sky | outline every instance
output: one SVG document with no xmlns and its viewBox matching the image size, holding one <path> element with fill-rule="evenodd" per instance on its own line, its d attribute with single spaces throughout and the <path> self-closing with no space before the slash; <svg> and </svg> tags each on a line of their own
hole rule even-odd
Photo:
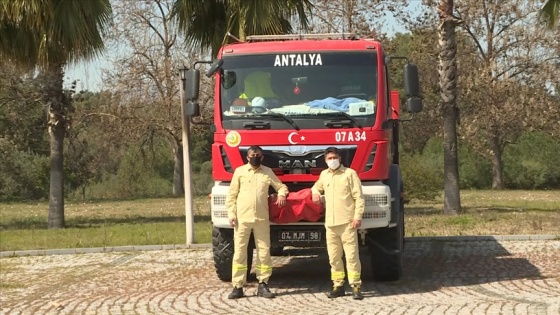
<svg viewBox="0 0 560 315">
<path fill-rule="evenodd" d="M 88 62 L 80 62 L 75 65 L 68 65 L 65 74 L 65 79 L 64 81 L 65 87 L 69 87 L 73 80 L 77 80 L 77 85 L 76 90 L 79 91 L 86 90 L 96 92 L 100 91 L 103 87 L 102 80 L 102 69 L 110 66 L 110 64 L 103 62 L 101 58 L 97 58 Z"/>
<path fill-rule="evenodd" d="M 77 85 L 76 90 L 77 92 L 85 90 L 95 92 L 99 92 L 104 88 L 102 80 L 102 73 L 103 69 L 108 69 L 111 65 L 109 62 L 105 61 L 107 54 L 111 54 L 111 51 L 107 51 L 99 57 L 87 62 L 81 62 L 72 65 L 68 65 L 65 74 L 65 87 L 70 87 L 72 81 L 77 79 Z M 394 17 L 389 14 L 386 18 L 388 22 L 383 24 L 387 27 L 383 30 L 390 36 L 398 32 L 405 32 L 406 30 L 402 24 L 398 23 Z M 421 1 L 415 1 L 411 1 L 411 6 L 415 6 L 421 3 Z"/>
</svg>

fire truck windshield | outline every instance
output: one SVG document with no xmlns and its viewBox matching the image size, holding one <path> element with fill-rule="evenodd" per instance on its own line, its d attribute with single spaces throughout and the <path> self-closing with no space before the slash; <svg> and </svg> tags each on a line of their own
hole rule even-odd
<svg viewBox="0 0 560 315">
<path fill-rule="evenodd" d="M 220 104 L 223 126 L 228 129 L 242 129 L 247 125 L 247 121 L 268 120 L 272 115 L 289 117 L 289 119 L 272 119 L 265 125 L 270 129 L 294 129 L 294 123 L 303 129 L 336 128 L 337 124 L 324 124 L 325 119 L 346 117 L 356 126 L 370 126 L 374 125 L 377 102 L 377 56 L 375 51 L 339 52 L 293 52 L 255 55 L 225 56 L 219 80 L 220 86 Z"/>
</svg>

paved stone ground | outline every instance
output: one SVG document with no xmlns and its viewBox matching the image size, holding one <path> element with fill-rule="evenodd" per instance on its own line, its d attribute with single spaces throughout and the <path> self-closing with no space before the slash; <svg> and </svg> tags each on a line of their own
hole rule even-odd
<svg viewBox="0 0 560 315">
<path fill-rule="evenodd" d="M 405 253 L 405 272 L 401 281 L 390 283 L 378 283 L 365 279 L 363 287 L 366 298 L 361 301 L 353 301 L 350 296 L 329 300 L 324 293 L 330 289 L 328 261 L 324 250 L 290 248 L 280 257 L 274 257 L 274 271 L 270 286 L 278 298 L 271 300 L 255 297 L 257 283 L 250 282 L 244 291 L 248 297 L 238 300 L 228 300 L 227 295 L 231 290 L 230 284 L 219 281 L 214 272 L 211 250 L 207 248 L 151 251 L 139 251 L 40 256 L 6 257 L 0 259 L 0 314 L 329 314 L 560 314 L 560 240 L 449 241 L 407 241 Z M 371 271 L 365 268 L 364 273 L 366 278 Z"/>
</svg>

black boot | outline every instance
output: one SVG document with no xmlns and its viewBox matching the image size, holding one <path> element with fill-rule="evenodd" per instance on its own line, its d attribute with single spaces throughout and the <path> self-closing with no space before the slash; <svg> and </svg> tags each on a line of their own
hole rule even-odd
<svg viewBox="0 0 560 315">
<path fill-rule="evenodd" d="M 345 295 L 345 291 L 343 286 L 335 286 L 332 291 L 328 292 L 327 295 L 328 298 L 334 298 L 341 297 Z"/>
<path fill-rule="evenodd" d="M 243 288 L 240 288 L 234 287 L 232 292 L 228 295 L 228 299 L 238 299 L 244 296 L 243 292 Z"/>
<path fill-rule="evenodd" d="M 361 300 L 365 297 L 362 294 L 359 286 L 354 286 L 352 289 L 352 296 L 354 300 Z"/>
<path fill-rule="evenodd" d="M 266 283 L 262 282 L 260 282 L 258 286 L 257 296 L 267 298 L 274 298 L 275 296 L 269 289 Z"/>
</svg>

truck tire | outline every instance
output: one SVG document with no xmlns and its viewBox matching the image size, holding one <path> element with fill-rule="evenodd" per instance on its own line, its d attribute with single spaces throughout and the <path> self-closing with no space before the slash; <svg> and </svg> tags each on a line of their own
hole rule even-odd
<svg viewBox="0 0 560 315">
<path fill-rule="evenodd" d="M 395 281 L 400 279 L 402 275 L 403 255 L 403 223 L 391 228 L 376 229 L 368 231 L 368 243 L 370 255 L 372 273 L 374 281 Z M 405 221 L 401 214 L 399 221 Z"/>
<path fill-rule="evenodd" d="M 403 265 L 404 235 L 404 202 L 402 194 L 403 186 L 398 165 L 392 165 L 390 174 L 389 185 L 391 189 L 391 193 L 394 199 L 391 203 L 392 209 L 399 209 L 391 212 L 396 218 L 395 220 L 396 226 L 388 228 L 374 229 L 369 230 L 367 236 L 369 250 L 373 277 L 375 281 L 395 281 L 400 279 L 402 275 Z"/>
<path fill-rule="evenodd" d="M 234 252 L 233 229 L 221 228 L 213 227 L 212 234 L 212 243 L 214 263 L 216 272 L 219 279 L 223 281 L 231 281 L 232 277 L 232 261 Z M 249 279 L 250 272 L 252 267 L 254 243 L 252 235 L 249 243 L 247 257 L 247 278 Z"/>
</svg>

